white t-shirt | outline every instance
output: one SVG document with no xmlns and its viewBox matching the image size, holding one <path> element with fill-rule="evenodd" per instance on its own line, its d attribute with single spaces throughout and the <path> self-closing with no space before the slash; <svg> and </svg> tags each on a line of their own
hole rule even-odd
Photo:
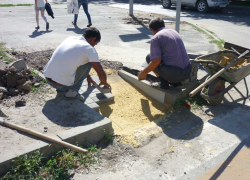
<svg viewBox="0 0 250 180">
<path fill-rule="evenodd" d="M 43 0 L 37 0 L 37 7 L 45 7 L 45 1 Z"/>
<path fill-rule="evenodd" d="M 48 78 L 50 78 L 58 83 L 68 86 L 70 86 L 74 84 L 75 76 L 76 71 L 78 67 L 85 64 L 89 62 L 100 62 L 99 59 L 98 54 L 95 49 L 95 48 L 90 45 L 85 39 L 83 36 L 79 36 L 81 37 L 69 37 L 62 42 L 56 49 L 53 54 L 50 60 L 46 65 L 44 69 L 44 76 Z"/>
</svg>

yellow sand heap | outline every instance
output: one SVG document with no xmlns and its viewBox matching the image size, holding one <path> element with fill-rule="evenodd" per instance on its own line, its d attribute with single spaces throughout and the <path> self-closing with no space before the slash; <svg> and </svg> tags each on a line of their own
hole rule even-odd
<svg viewBox="0 0 250 180">
<path fill-rule="evenodd" d="M 216 61 L 220 63 L 218 64 L 224 65 L 222 66 L 227 66 L 229 64 L 238 57 L 237 55 L 230 53 L 221 53 L 217 59 Z M 241 68 L 241 67 L 246 65 L 246 64 L 250 63 L 250 59 L 241 58 L 241 59 L 230 67 L 230 69 L 237 69 Z"/>
</svg>

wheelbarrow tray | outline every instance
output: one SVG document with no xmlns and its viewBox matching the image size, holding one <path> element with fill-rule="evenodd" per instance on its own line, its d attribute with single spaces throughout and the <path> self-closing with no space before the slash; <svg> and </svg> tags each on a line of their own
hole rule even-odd
<svg viewBox="0 0 250 180">
<path fill-rule="evenodd" d="M 225 54 L 230 53 L 235 54 L 238 58 L 238 54 L 233 51 L 229 50 L 224 50 L 201 56 L 197 57 L 194 61 L 198 63 L 201 63 L 204 68 L 212 75 L 216 73 L 224 67 L 226 67 L 218 63 L 219 59 L 219 55 L 223 53 Z M 221 76 L 220 74 L 220 78 L 231 81 L 229 82 L 238 82 L 245 77 L 250 73 L 250 63 L 247 63 L 247 64 L 237 69 L 227 69 Z M 226 79 L 225 79 L 225 75 L 228 78 Z"/>
</svg>

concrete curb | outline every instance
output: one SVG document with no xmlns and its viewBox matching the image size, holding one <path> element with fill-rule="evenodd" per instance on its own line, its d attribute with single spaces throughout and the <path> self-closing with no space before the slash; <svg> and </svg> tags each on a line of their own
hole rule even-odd
<svg viewBox="0 0 250 180">
<path fill-rule="evenodd" d="M 177 101 L 183 98 L 188 96 L 189 92 L 190 92 L 195 88 L 197 87 L 198 83 L 198 81 L 196 80 L 188 84 L 184 85 L 184 88 L 179 90 L 175 89 L 171 90 L 161 90 L 151 87 L 148 81 L 145 80 L 139 81 L 137 77 L 123 70 L 119 70 L 118 73 L 121 77 L 135 86 L 143 91 L 148 95 L 156 100 L 162 104 L 170 104 L 172 105 Z"/>
<path fill-rule="evenodd" d="M 110 119 L 103 117 L 103 119 L 99 120 L 87 125 L 74 128 L 62 132 L 57 135 L 59 137 L 54 137 L 63 141 L 79 146 L 84 145 L 85 140 L 92 144 L 96 144 L 97 143 L 104 137 L 105 133 L 109 132 L 113 133 L 112 123 Z M 36 142 L 30 144 L 20 151 L 21 150 L 17 150 L 13 149 L 9 152 L 4 154 L 0 154 L 0 176 L 5 174 L 8 170 L 10 167 L 12 161 L 17 159 L 19 157 L 37 150 L 40 150 L 41 153 L 43 153 L 43 156 L 48 156 L 63 148 L 61 145 L 56 144 L 41 140 L 37 140 Z M 98 113 L 91 109 L 93 114 Z"/>
</svg>

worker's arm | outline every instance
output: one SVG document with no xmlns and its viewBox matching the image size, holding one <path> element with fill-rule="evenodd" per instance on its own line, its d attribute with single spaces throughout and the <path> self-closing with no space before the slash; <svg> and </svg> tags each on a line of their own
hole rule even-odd
<svg viewBox="0 0 250 180">
<path fill-rule="evenodd" d="M 159 65 L 161 62 L 161 58 L 156 58 L 158 59 L 153 59 L 145 69 L 140 72 L 138 76 L 138 80 L 142 80 L 145 79 L 148 73 L 155 70 Z"/>
<path fill-rule="evenodd" d="M 91 62 L 92 67 L 94 68 L 98 75 L 100 82 L 99 87 L 102 85 L 106 86 L 110 88 L 112 87 L 107 83 L 107 78 L 106 74 L 101 65 L 99 62 Z"/>
</svg>

